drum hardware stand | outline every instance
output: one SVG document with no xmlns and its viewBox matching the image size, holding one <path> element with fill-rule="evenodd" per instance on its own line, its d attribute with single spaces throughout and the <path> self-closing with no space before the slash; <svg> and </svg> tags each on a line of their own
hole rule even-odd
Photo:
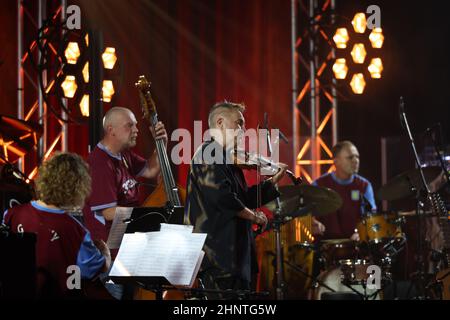
<svg viewBox="0 0 450 320">
<path fill-rule="evenodd" d="M 291 262 L 287 260 L 283 260 L 283 262 L 295 271 L 299 273 L 312 280 L 312 284 L 311 287 L 316 288 L 319 286 L 321 286 L 331 291 L 331 292 L 335 292 L 337 291 L 333 289 L 327 285 L 322 281 L 304 271 L 304 270 L 296 265 L 292 264 Z"/>
<path fill-rule="evenodd" d="M 302 215 L 303 214 L 310 211 L 314 206 L 313 204 L 304 206 L 303 196 L 300 193 L 300 204 L 303 207 L 288 215 L 282 215 L 281 201 L 278 196 L 275 200 L 276 208 L 274 211 L 274 217 L 271 224 L 275 233 L 276 249 L 276 265 L 275 274 L 277 283 L 276 290 L 276 300 L 282 300 L 285 298 L 286 284 L 284 280 L 284 262 L 281 237 L 281 226 L 292 219 Z"/>
<path fill-rule="evenodd" d="M 446 179 L 446 184 L 450 184 L 450 171 L 448 170 L 447 169 L 442 157 L 440 154 L 440 149 L 436 138 L 433 134 L 434 128 L 438 127 L 440 131 L 441 143 L 442 141 L 442 131 L 441 124 L 437 122 L 437 125 L 427 129 L 427 133 L 429 133 L 437 156 L 441 167 L 445 175 Z"/>
<path fill-rule="evenodd" d="M 435 150 L 436 156 L 438 160 L 446 179 L 445 184 L 441 188 L 446 189 L 450 184 L 450 172 L 445 164 L 440 152 L 440 148 L 444 150 L 442 142 L 442 135 L 443 137 L 441 123 L 439 122 L 430 128 L 427 128 L 426 132 L 429 134 L 433 144 Z M 442 297 L 442 282 L 445 278 L 450 277 L 450 272 L 448 272 L 438 279 L 434 279 L 426 288 L 436 288 L 440 292 Z M 442 252 L 436 252 L 436 250 L 432 250 L 432 258 L 434 255 L 435 259 L 433 259 L 437 262 L 442 261 L 445 265 L 446 261 L 445 254 Z M 441 142 L 439 147 L 439 145 L 437 137 L 436 128 L 438 128 L 439 136 Z M 436 293 L 436 290 L 431 291 Z M 434 191 L 437 192 L 437 190 Z"/>
<path fill-rule="evenodd" d="M 418 284 L 419 295 L 415 298 L 421 300 L 428 299 L 425 291 L 428 285 L 425 285 L 424 258 L 423 260 L 424 250 L 422 240 L 422 220 L 424 215 L 420 209 L 424 206 L 422 194 L 428 198 L 431 193 L 424 175 L 423 168 L 422 168 L 413 137 L 409 126 L 405 111 L 403 97 L 400 97 L 399 109 L 401 125 L 405 130 L 408 136 L 414 156 L 416 164 L 420 173 L 420 176 L 422 184 L 422 188 L 415 189 L 411 182 L 411 189 L 416 191 L 416 208 L 418 236 L 418 254 L 417 258 L 418 266 L 418 270 L 414 277 Z"/>
<path fill-rule="evenodd" d="M 281 228 L 283 221 L 281 214 L 281 203 L 279 197 L 275 198 L 276 204 L 276 209 L 274 213 L 274 218 L 272 222 L 275 234 L 276 248 L 276 267 L 275 274 L 277 283 L 276 290 L 276 300 L 283 300 L 285 292 L 286 286 L 284 280 L 283 260 L 283 256 L 281 238 Z"/>
<path fill-rule="evenodd" d="M 366 285 L 362 280 L 359 284 L 363 286 L 364 292 L 365 293 L 362 293 L 353 288 L 351 283 L 347 283 L 349 282 L 347 281 L 341 283 L 343 284 L 355 293 L 363 299 L 361 300 L 371 300 L 369 299 L 374 298 L 384 289 L 379 289 L 375 292 L 369 295 L 367 293 L 367 287 Z"/>
</svg>

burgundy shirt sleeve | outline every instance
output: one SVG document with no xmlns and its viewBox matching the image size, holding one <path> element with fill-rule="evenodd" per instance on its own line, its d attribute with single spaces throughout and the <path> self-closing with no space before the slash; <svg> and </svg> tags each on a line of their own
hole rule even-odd
<svg viewBox="0 0 450 320">
<path fill-rule="evenodd" d="M 130 170 L 133 175 L 137 177 L 141 175 L 144 169 L 147 165 L 147 160 L 142 157 L 131 151 L 130 151 L 128 155 L 130 160 L 131 166 Z"/>
<path fill-rule="evenodd" d="M 95 163 L 95 161 L 89 165 L 91 165 L 92 191 L 89 202 L 90 209 L 93 211 L 103 210 L 103 209 L 112 207 L 117 205 L 117 200 L 118 188 L 116 178 L 116 174 L 111 162 L 103 163 Z"/>
</svg>

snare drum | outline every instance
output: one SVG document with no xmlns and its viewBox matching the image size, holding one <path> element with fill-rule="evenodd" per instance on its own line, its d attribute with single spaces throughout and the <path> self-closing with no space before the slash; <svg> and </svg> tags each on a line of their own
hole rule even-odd
<svg viewBox="0 0 450 320">
<path fill-rule="evenodd" d="M 361 241 L 365 242 L 378 244 L 379 243 L 385 242 L 390 239 L 401 236 L 402 232 L 400 227 L 395 222 L 397 216 L 393 213 L 378 213 L 367 215 L 359 224 L 358 222 L 357 228 L 359 235 Z"/>
</svg>

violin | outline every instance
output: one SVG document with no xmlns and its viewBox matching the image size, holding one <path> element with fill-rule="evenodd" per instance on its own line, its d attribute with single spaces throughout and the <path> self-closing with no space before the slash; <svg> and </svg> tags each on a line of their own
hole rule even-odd
<svg viewBox="0 0 450 320">
<path fill-rule="evenodd" d="M 255 170 L 259 168 L 267 175 L 274 175 L 278 173 L 281 168 L 278 164 L 267 158 L 263 156 L 259 155 L 255 153 L 251 153 L 244 150 L 233 149 L 231 152 L 231 156 L 233 157 L 234 164 L 243 169 Z M 286 174 L 292 181 L 295 185 L 302 184 L 302 178 L 296 177 L 294 173 L 290 170 L 286 170 Z"/>
</svg>

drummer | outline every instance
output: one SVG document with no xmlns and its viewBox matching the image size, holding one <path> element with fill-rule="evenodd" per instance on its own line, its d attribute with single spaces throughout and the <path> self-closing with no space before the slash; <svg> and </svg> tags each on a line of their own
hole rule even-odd
<svg viewBox="0 0 450 320">
<path fill-rule="evenodd" d="M 313 233 L 323 239 L 349 239 L 359 241 L 359 236 L 356 231 L 356 227 L 363 214 L 369 211 L 376 211 L 376 207 L 372 185 L 368 180 L 358 174 L 360 160 L 358 151 L 355 145 L 349 141 L 340 141 L 332 149 L 333 155 L 333 159 L 336 170 L 332 172 L 323 175 L 313 182 L 313 185 L 330 188 L 338 193 L 341 197 L 343 201 L 342 207 L 333 213 L 313 219 Z"/>
</svg>

